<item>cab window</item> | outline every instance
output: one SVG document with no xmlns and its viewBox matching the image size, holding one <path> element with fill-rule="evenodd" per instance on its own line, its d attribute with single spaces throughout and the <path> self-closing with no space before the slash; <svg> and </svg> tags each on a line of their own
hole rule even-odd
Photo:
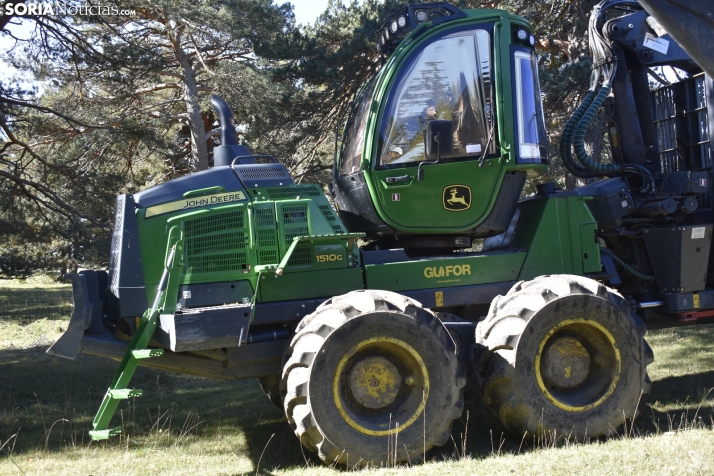
<svg viewBox="0 0 714 476">
<path fill-rule="evenodd" d="M 366 126 L 372 100 L 372 96 L 376 82 L 377 81 L 373 79 L 360 95 L 358 104 L 347 123 L 347 139 L 343 150 L 342 159 L 340 166 L 339 175 L 350 175 L 360 171 L 363 154 Z"/>
<path fill-rule="evenodd" d="M 517 162 L 522 163 L 547 163 L 547 143 L 538 74 L 536 57 L 534 52 L 523 48 L 514 48 L 513 54 L 514 80 L 515 110 L 517 137 Z"/>
<path fill-rule="evenodd" d="M 457 158 L 479 158 L 495 151 L 493 128 L 491 39 L 488 31 L 481 28 L 455 32 L 434 40 L 417 53 L 403 69 L 394 86 L 381 124 L 378 156 L 380 167 L 408 166 L 426 160 L 424 146 L 424 133 L 428 121 L 437 119 L 452 121 L 453 149 L 451 155 L 442 155 L 442 159 Z"/>
</svg>

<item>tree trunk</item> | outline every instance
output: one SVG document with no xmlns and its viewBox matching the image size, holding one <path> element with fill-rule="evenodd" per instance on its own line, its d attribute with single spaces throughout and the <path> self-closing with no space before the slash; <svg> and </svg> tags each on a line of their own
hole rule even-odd
<svg viewBox="0 0 714 476">
<path fill-rule="evenodd" d="M 201 114 L 198 96 L 198 88 L 194 71 L 192 67 L 188 56 L 181 46 L 184 29 L 183 25 L 176 28 L 176 35 L 173 42 L 174 50 L 177 59 L 182 68 L 183 82 L 183 99 L 186 106 L 190 131 L 191 150 L 192 158 L 192 166 L 199 171 L 208 169 L 208 159 L 207 140 L 205 130 L 205 125 L 202 119 Z"/>
</svg>

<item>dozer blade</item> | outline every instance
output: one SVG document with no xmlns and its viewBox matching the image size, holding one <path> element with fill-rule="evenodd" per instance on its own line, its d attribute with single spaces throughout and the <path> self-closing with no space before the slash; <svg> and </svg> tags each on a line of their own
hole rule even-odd
<svg viewBox="0 0 714 476">
<path fill-rule="evenodd" d="M 90 292 L 94 291 L 98 294 L 96 279 L 96 275 L 92 272 L 83 272 L 80 274 L 68 274 L 63 277 L 72 281 L 72 285 L 74 305 L 70 321 L 66 331 L 47 351 L 48 354 L 72 360 L 74 360 L 81 347 L 81 343 L 85 330 L 90 327 L 93 313 L 95 307 L 90 298 Z"/>
</svg>

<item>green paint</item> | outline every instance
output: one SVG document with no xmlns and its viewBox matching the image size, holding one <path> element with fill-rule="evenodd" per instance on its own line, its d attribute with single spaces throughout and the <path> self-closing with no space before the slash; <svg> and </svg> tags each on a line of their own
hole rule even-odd
<svg viewBox="0 0 714 476">
<path fill-rule="evenodd" d="M 448 257 L 398 263 L 391 263 L 365 266 L 365 272 L 367 288 L 400 291 L 491 283 L 516 280 L 526 255 L 526 252 L 516 251 L 509 252 L 501 251 L 493 251 L 470 255 L 462 254 L 452 258 Z"/>
<path fill-rule="evenodd" d="M 175 226 L 185 234 L 181 270 L 175 285 L 232 281 L 247 282 L 252 290 L 258 289 L 258 274 L 261 270 L 258 303 L 333 296 L 365 287 L 399 291 L 511 281 L 551 273 L 584 273 L 600 271 L 599 251 L 594 234 L 596 225 L 581 197 L 538 198 L 525 202 L 511 249 L 422 260 L 360 267 L 359 251 L 318 185 L 294 185 L 247 189 L 245 201 L 168 213 L 146 220 L 144 209 L 137 214 L 147 295 L 152 301 L 163 270 L 168 230 Z M 467 10 L 467 18 L 421 28 L 403 41 L 378 74 L 372 95 L 363 99 L 370 104 L 361 165 L 377 211 L 386 223 L 405 233 L 463 233 L 479 225 L 491 212 L 505 173 L 524 170 L 533 178 L 548 168 L 540 164 L 515 164 L 511 59 L 511 31 L 514 25 L 531 28 L 525 20 L 500 10 Z M 492 68 L 490 74 L 494 91 L 492 103 L 495 110 L 497 155 L 479 166 L 478 157 L 423 166 L 424 180 L 417 181 L 417 166 L 378 170 L 377 165 L 377 138 L 389 95 L 395 91 L 397 74 L 426 42 L 457 29 L 478 25 L 492 27 Z M 407 182 L 388 184 L 386 178 L 409 175 Z M 187 192 L 191 196 L 217 192 L 213 187 Z"/>
<path fill-rule="evenodd" d="M 576 196 L 534 198 L 521 203 L 521 214 L 513 236 L 513 246 L 529 251 L 518 279 L 528 280 L 540 275 L 555 274 L 581 274 L 601 271 L 599 249 L 595 237 L 596 223 L 585 203 L 584 197 Z"/>
<path fill-rule="evenodd" d="M 285 274 L 323 270 L 352 268 L 359 265 L 357 248 L 321 190 L 318 185 L 291 185 L 282 187 L 250 189 L 249 197 L 253 201 L 206 207 L 186 212 L 174 212 L 145 220 L 145 210 L 140 210 L 137 214 L 145 283 L 149 302 L 153 301 L 163 269 L 163 257 L 160 251 L 165 248 L 168 230 L 176 225 L 185 233 L 185 248 L 182 254 L 182 266 L 178 285 L 234 281 L 248 281 L 252 290 L 256 287 L 258 267 L 277 266 L 286 256 L 294 238 L 308 236 L 317 238 L 301 241 L 291 252 L 285 268 Z M 271 300 L 293 299 L 273 293 Z M 286 291 L 285 296 L 294 296 L 293 291 Z"/>
<path fill-rule="evenodd" d="M 424 180 L 416 181 L 416 167 L 373 171 L 373 182 L 376 186 L 377 196 L 386 215 L 403 231 L 427 229 L 432 231 L 443 228 L 460 229 L 472 228 L 485 219 L 489 210 L 495 186 L 502 181 L 501 168 L 495 161 L 488 161 L 483 167 L 479 167 L 477 159 L 464 162 L 448 163 L 424 167 Z M 467 209 L 459 211 L 447 209 L 452 196 L 451 189 L 456 190 L 454 203 L 465 199 L 469 201 Z M 386 177 L 409 175 L 413 178 L 409 184 L 387 184 Z M 392 196 L 395 192 L 400 194 L 400 201 L 393 201 Z M 459 190 L 463 186 L 470 188 L 470 195 Z"/>
<path fill-rule="evenodd" d="M 494 205 L 505 173 L 525 170 L 531 178 L 546 173 L 547 164 L 515 164 L 513 116 L 513 97 L 511 83 L 511 26 L 518 25 L 531 30 L 530 23 L 503 10 L 465 10 L 466 18 L 415 30 L 401 43 L 378 74 L 372 98 L 364 98 L 372 104 L 366 127 L 361 166 L 377 212 L 386 223 L 399 231 L 413 233 L 460 233 L 475 227 L 487 218 Z M 377 170 L 378 140 L 388 98 L 395 88 L 398 74 L 405 66 L 412 54 L 433 38 L 444 35 L 455 29 L 492 23 L 493 67 L 491 73 L 495 91 L 494 101 L 497 125 L 496 141 L 501 156 L 485 161 L 483 168 L 477 166 L 478 158 L 463 162 L 424 166 L 424 181 L 416 181 L 416 165 L 402 168 Z M 444 206 L 443 194 L 446 187 L 459 184 L 468 185 L 474 194 L 468 210 L 456 212 L 447 210 Z M 409 175 L 413 178 L 407 183 L 387 185 L 386 177 Z M 393 198 L 398 192 L 399 200 Z"/>
<path fill-rule="evenodd" d="M 262 273 L 259 287 L 260 297 L 260 302 L 269 302 L 306 299 L 323 297 L 326 299 L 333 296 L 343 294 L 354 290 L 363 289 L 362 268 L 349 268 L 321 271 L 315 271 L 296 273 L 287 273 L 279 276 L 273 273 L 267 272 Z"/>
</svg>

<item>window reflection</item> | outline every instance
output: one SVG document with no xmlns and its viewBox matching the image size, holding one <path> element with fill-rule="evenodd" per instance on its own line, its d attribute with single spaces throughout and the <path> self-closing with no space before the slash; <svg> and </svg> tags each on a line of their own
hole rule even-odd
<svg viewBox="0 0 714 476">
<path fill-rule="evenodd" d="M 490 37 L 486 30 L 473 30 L 454 33 L 439 39 L 428 45 L 414 58 L 398 80 L 398 84 L 392 95 L 382 123 L 380 159 L 382 165 L 404 164 L 425 160 L 424 137 L 427 121 L 436 119 L 453 121 L 453 152 L 443 158 L 455 157 L 482 156 L 487 146 L 492 121 Z M 490 152 L 496 149 L 491 142 Z"/>
<path fill-rule="evenodd" d="M 531 51 L 516 51 L 514 54 L 516 105 L 518 125 L 518 154 L 521 161 L 532 159 L 547 159 L 546 140 L 540 90 L 538 81 L 536 57 Z"/>
<path fill-rule="evenodd" d="M 361 165 L 364 143 L 366 125 L 370 106 L 372 102 L 372 95 L 376 82 L 374 78 L 361 94 L 361 101 L 348 127 L 347 139 L 340 168 L 340 175 L 350 175 L 357 172 L 361 169 Z"/>
</svg>

